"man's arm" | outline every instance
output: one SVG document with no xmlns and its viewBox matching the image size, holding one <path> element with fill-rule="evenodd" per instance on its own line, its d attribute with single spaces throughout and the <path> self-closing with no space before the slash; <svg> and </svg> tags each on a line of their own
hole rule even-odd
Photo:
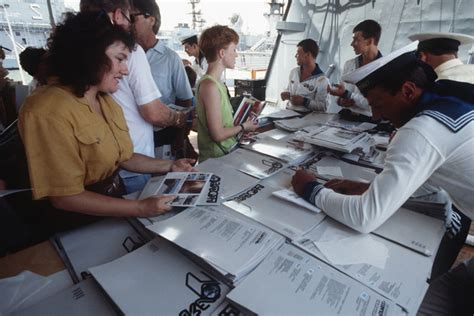
<svg viewBox="0 0 474 316">
<path fill-rule="evenodd" d="M 186 159 L 188 158 L 180 159 L 175 161 L 171 160 L 165 160 L 149 157 L 145 155 L 134 153 L 130 159 L 124 162 L 122 162 L 120 166 L 125 169 L 132 172 L 143 173 L 158 173 L 163 174 L 168 172 L 175 171 L 190 172 L 195 170 L 192 166 L 196 160 L 192 159 Z"/>
<path fill-rule="evenodd" d="M 152 124 L 160 127 L 177 126 L 181 126 L 185 123 L 186 119 L 186 115 L 184 113 L 170 109 L 158 99 L 154 100 L 138 107 L 141 116 L 148 122 Z"/>
<path fill-rule="evenodd" d="M 324 211 L 327 215 L 348 226 L 363 233 L 368 233 L 376 229 L 390 217 L 431 175 L 442 163 L 444 159 L 436 149 L 420 134 L 413 130 L 401 129 L 391 143 L 386 158 L 384 169 L 373 181 L 367 190 L 361 196 L 340 194 L 321 186 L 315 187 L 318 191 L 310 201 Z"/>
</svg>

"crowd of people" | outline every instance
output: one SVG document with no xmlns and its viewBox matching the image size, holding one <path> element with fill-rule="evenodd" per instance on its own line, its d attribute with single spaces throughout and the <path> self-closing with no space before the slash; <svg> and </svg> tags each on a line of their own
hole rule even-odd
<svg viewBox="0 0 474 316">
<path fill-rule="evenodd" d="M 259 123 L 251 119 L 235 127 L 228 91 L 221 78 L 225 69 L 235 67 L 239 35 L 228 26 L 216 25 L 205 29 L 199 37 L 193 35 L 181 40 L 186 52 L 195 58 L 194 64 L 184 62 L 156 36 L 161 24 L 160 10 L 155 0 L 134 0 L 131 7 L 127 0 L 81 0 L 79 13 L 69 15 L 53 30 L 46 48 L 29 48 L 22 53 L 22 65 L 35 79 L 34 90 L 20 109 L 18 124 L 26 155 L 33 198 L 50 200 L 52 210 L 84 214 L 86 223 L 92 217 L 117 216 L 155 216 L 172 209 L 168 204 L 174 197 L 155 196 L 142 200 L 128 200 L 121 198 L 123 194 L 141 190 L 152 175 L 176 171 L 193 171 L 195 163 L 229 154 L 237 144 L 236 135 L 257 130 Z M 383 30 L 376 21 L 366 20 L 353 27 L 352 46 L 357 57 L 347 61 L 342 70 L 342 81 L 332 85 L 316 60 L 319 53 L 318 43 L 309 37 L 296 44 L 296 67 L 290 71 L 287 88 L 281 92 L 281 99 L 315 112 L 327 112 L 330 96 L 335 97 L 339 106 L 364 119 L 389 121 L 397 130 L 389 146 L 383 171 L 369 184 L 343 180 L 331 180 L 324 184 L 318 181 L 316 175 L 304 170 L 297 171 L 292 182 L 295 191 L 336 220 L 363 233 L 371 232 L 389 218 L 416 190 L 425 185 L 434 190 L 445 190 L 456 206 L 455 218 L 462 217 L 464 229 L 474 217 L 474 201 L 472 197 L 474 176 L 474 65 L 463 65 L 456 55 L 459 45 L 472 41 L 472 37 L 446 33 L 417 34 L 410 38 L 419 41 L 416 51 L 405 48 L 383 56 L 377 47 Z M 189 144 L 187 122 L 190 110 L 196 112 L 199 157 Z M 155 159 L 155 147 L 171 145 L 174 160 Z M 444 273 L 453 262 L 449 259 L 438 275 Z M 460 227 L 453 235 L 464 236 Z"/>
</svg>

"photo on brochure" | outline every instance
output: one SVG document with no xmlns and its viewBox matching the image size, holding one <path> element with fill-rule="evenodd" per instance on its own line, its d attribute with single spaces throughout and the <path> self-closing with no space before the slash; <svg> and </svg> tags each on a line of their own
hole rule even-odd
<svg viewBox="0 0 474 316">
<path fill-rule="evenodd" d="M 164 177 L 155 177 L 150 179 L 140 195 L 139 199 L 143 199 L 155 195 L 171 195 L 175 196 L 175 199 L 169 203 L 171 206 L 186 207 L 198 205 L 200 200 L 204 200 L 209 195 L 210 185 L 210 181 L 212 177 L 212 173 L 192 172 L 193 173 L 183 172 L 170 172 Z"/>
</svg>

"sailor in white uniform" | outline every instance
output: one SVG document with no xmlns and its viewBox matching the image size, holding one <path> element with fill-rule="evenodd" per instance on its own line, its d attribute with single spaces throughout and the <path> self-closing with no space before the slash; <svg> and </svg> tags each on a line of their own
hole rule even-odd
<svg viewBox="0 0 474 316">
<path fill-rule="evenodd" d="M 328 104 L 328 95 L 327 91 L 329 83 L 329 79 L 325 75 L 315 60 L 319 52 L 319 48 L 316 42 L 311 39 L 305 39 L 297 44 L 297 52 L 295 56 L 297 61 L 298 66 L 290 71 L 288 88 L 280 94 L 283 101 L 288 100 L 295 106 L 303 106 L 313 111 L 326 112 Z"/>
<path fill-rule="evenodd" d="M 361 184 L 348 181 L 333 185 L 329 182 L 324 186 L 317 181 L 315 175 L 306 171 L 298 171 L 294 177 L 292 182 L 296 192 L 320 208 L 329 216 L 363 233 L 368 233 L 374 230 L 387 220 L 414 193 L 416 189 L 428 180 L 430 184 L 444 189 L 448 194 L 457 208 L 470 218 L 474 218 L 474 200 L 472 196 L 474 185 L 474 85 L 452 81 L 445 81 L 434 83 L 436 76 L 430 67 L 417 59 L 413 51 L 417 46 L 411 45 L 381 58 L 380 62 L 362 67 L 350 74 L 346 75 L 343 79 L 356 84 L 369 101 L 375 118 L 384 118 L 390 120 L 399 130 L 389 145 L 383 171 L 370 184 Z M 362 195 L 349 195 L 337 193 L 343 191 L 350 194 L 357 193 Z"/>
<path fill-rule="evenodd" d="M 358 56 L 345 62 L 342 72 L 343 76 L 354 71 L 359 68 L 383 56 L 378 49 L 378 45 L 381 35 L 382 30 L 380 24 L 373 20 L 365 20 L 354 26 L 351 45 Z M 350 109 L 351 112 L 360 114 L 371 117 L 372 113 L 367 100 L 360 92 L 356 85 L 349 83 L 342 83 L 336 84 L 329 89 L 330 94 L 338 97 L 337 104 L 342 107 Z"/>
<path fill-rule="evenodd" d="M 470 44 L 474 44 L 474 37 L 469 35 L 454 33 L 448 33 L 436 32 L 434 33 L 422 33 L 414 34 L 408 37 L 413 41 L 418 40 L 419 42 L 417 51 L 420 59 L 427 63 L 433 68 L 437 75 L 439 80 L 451 80 L 471 83 L 474 84 L 474 65 L 467 65 L 457 58 L 458 49 L 460 45 Z"/>
</svg>

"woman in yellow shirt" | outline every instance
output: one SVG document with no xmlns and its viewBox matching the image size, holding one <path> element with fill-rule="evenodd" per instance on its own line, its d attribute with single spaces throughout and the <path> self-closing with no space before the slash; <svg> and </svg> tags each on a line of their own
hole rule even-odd
<svg viewBox="0 0 474 316">
<path fill-rule="evenodd" d="M 120 167 L 134 172 L 151 173 L 165 173 L 171 171 L 190 171 L 192 160 L 184 159 L 173 161 L 160 160 L 133 153 L 133 148 L 122 110 L 108 94 L 117 91 L 120 78 L 128 73 L 126 61 L 130 51 L 135 45 L 129 34 L 120 27 L 112 24 L 105 13 L 80 13 L 76 15 L 70 15 L 62 25 L 58 25 L 48 42 L 49 52 L 47 59 L 48 71 L 54 80 L 47 85 L 36 90 L 25 102 L 19 114 L 19 128 L 25 147 L 34 199 L 48 197 L 54 207 L 59 209 L 101 216 L 155 216 L 172 208 L 167 204 L 173 197 L 153 197 L 140 201 L 131 201 L 109 196 L 120 183 L 117 172 Z M 109 190 L 103 191 L 104 184 Z"/>
</svg>

